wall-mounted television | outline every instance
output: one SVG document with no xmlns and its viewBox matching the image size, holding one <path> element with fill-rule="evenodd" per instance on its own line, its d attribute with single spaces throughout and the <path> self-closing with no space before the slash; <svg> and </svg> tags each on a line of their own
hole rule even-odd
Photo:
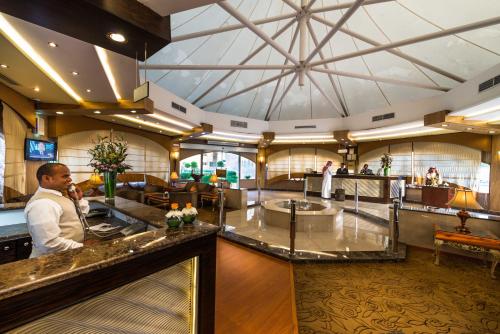
<svg viewBox="0 0 500 334">
<path fill-rule="evenodd" d="M 25 160 L 46 161 L 53 161 L 57 159 L 57 144 L 54 142 L 45 141 L 41 140 L 26 138 L 25 141 Z"/>
</svg>

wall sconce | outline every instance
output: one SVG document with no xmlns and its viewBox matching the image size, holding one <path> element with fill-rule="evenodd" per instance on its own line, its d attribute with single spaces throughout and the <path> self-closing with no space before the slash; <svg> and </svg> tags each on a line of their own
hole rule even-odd
<svg viewBox="0 0 500 334">
<path fill-rule="evenodd" d="M 178 151 L 172 151 L 170 154 L 170 156 L 173 161 L 173 167 L 174 165 L 173 170 L 175 173 L 176 169 L 177 161 L 179 158 L 180 152 Z"/>
<path fill-rule="evenodd" d="M 265 160 L 265 157 L 261 155 L 258 159 L 259 163 L 263 164 Z"/>
</svg>

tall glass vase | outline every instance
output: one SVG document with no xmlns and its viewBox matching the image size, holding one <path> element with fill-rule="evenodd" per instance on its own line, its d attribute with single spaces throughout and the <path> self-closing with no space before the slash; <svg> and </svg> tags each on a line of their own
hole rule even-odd
<svg viewBox="0 0 500 334">
<path fill-rule="evenodd" d="M 104 180 L 105 200 L 107 202 L 114 202 L 115 197 L 116 185 L 117 175 L 117 171 L 107 171 L 109 172 L 104 172 Z"/>
</svg>

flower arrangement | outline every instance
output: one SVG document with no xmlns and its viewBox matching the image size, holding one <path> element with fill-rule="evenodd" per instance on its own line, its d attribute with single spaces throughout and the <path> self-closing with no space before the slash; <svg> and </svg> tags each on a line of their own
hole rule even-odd
<svg viewBox="0 0 500 334">
<path fill-rule="evenodd" d="M 197 210 L 194 206 L 193 208 L 191 203 L 186 203 L 186 207 L 182 209 L 182 213 L 183 215 L 182 220 L 183 218 L 184 223 L 189 224 L 193 222 L 198 214 Z"/>
<path fill-rule="evenodd" d="M 128 146 L 127 142 L 120 138 L 113 140 L 111 131 L 110 137 L 105 136 L 105 137 L 98 136 L 93 149 L 87 150 L 91 156 L 91 161 L 89 165 L 94 168 L 94 172 L 104 173 L 105 172 L 113 172 L 122 173 L 126 170 L 132 167 L 124 162 L 127 156 L 127 152 Z"/>
<path fill-rule="evenodd" d="M 183 216 L 182 212 L 178 210 L 179 206 L 178 203 L 171 203 L 171 210 L 165 215 L 167 224 L 170 228 L 177 228 L 181 224 Z"/>
<path fill-rule="evenodd" d="M 392 163 L 393 159 L 391 155 L 387 153 L 384 153 L 381 157 L 380 159 L 381 163 L 381 167 L 384 168 L 390 168 Z"/>
</svg>

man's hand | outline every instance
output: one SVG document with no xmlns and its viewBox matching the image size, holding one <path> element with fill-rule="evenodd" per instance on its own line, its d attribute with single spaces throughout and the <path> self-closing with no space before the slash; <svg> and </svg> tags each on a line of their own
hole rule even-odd
<svg viewBox="0 0 500 334">
<path fill-rule="evenodd" d="M 81 200 L 83 197 L 83 193 L 81 189 L 77 186 L 75 184 L 75 191 L 71 192 L 72 191 L 68 191 L 68 196 L 73 199 L 77 200 Z"/>
</svg>

